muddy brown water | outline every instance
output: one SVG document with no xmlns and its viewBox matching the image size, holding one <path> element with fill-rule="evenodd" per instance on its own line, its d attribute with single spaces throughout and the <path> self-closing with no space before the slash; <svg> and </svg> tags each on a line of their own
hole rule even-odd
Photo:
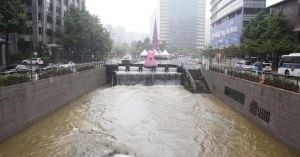
<svg viewBox="0 0 300 157">
<path fill-rule="evenodd" d="M 119 86 L 111 88 L 101 88 L 87 94 L 20 133 L 6 140 L 0 144 L 0 157 L 86 157 L 111 156 L 116 153 L 127 154 L 139 157 L 186 157 L 217 156 L 226 157 L 239 156 L 288 157 L 298 156 L 293 151 L 273 138 L 270 134 L 259 128 L 253 123 L 247 120 L 212 95 L 193 94 L 178 86 Z"/>
</svg>

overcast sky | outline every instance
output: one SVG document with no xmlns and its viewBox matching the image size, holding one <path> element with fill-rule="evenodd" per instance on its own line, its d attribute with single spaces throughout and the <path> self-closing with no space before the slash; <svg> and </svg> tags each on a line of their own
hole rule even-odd
<svg viewBox="0 0 300 157">
<path fill-rule="evenodd" d="M 111 24 L 114 26 L 124 26 L 128 32 L 149 33 L 150 19 L 151 14 L 153 13 L 154 9 L 158 9 L 159 5 L 159 0 L 86 0 L 87 5 L 87 9 L 93 14 L 98 15 L 98 16 L 103 24 Z M 267 0 L 267 7 L 269 4 L 282 0 Z M 207 4 L 209 4 L 210 0 L 207 0 Z M 207 6 L 207 11 L 209 8 Z M 208 10 L 207 15 L 208 17 Z"/>
</svg>

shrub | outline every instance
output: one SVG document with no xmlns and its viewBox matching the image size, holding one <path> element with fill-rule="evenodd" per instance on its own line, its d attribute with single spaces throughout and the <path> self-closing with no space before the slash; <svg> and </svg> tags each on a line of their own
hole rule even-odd
<svg viewBox="0 0 300 157">
<path fill-rule="evenodd" d="M 81 66 L 77 67 L 77 72 L 79 72 L 89 70 L 95 69 L 95 66 L 93 65 L 83 65 L 85 66 Z"/>
<path fill-rule="evenodd" d="M 273 77 L 265 79 L 264 84 L 272 86 L 279 88 L 280 88 L 296 92 L 299 92 L 299 86 L 292 82 L 283 78 Z"/>
<path fill-rule="evenodd" d="M 46 79 L 48 78 L 60 76 L 73 73 L 74 72 L 70 69 L 60 69 L 58 70 L 52 70 L 44 72 L 39 75 L 39 79 Z"/>
<path fill-rule="evenodd" d="M 10 86 L 13 85 L 29 82 L 30 80 L 29 76 L 26 74 L 10 74 L 8 75 L 0 76 L 0 87 Z"/>
</svg>

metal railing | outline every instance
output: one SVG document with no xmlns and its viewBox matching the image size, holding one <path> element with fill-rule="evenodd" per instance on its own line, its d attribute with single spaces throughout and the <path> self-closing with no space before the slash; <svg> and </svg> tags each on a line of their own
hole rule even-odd
<svg viewBox="0 0 300 157">
<path fill-rule="evenodd" d="M 15 85 L 29 82 L 33 82 L 39 80 L 55 77 L 79 72 L 103 68 L 104 64 L 103 62 L 93 62 L 91 63 L 86 63 L 80 64 L 70 65 L 66 67 L 61 67 L 58 65 L 57 67 L 45 70 L 37 71 L 32 71 L 30 70 L 26 72 L 11 72 L 5 73 L 7 72 L 0 73 L 0 88 Z"/>
<path fill-rule="evenodd" d="M 247 71 L 235 68 L 230 66 L 210 65 L 209 68 L 205 68 L 205 70 L 206 70 L 218 73 L 235 77 L 263 84 L 291 91 L 299 93 L 300 91 L 300 86 L 299 88 L 300 82 L 300 77 L 290 76 L 273 73 L 260 72 L 256 71 Z M 202 66 L 205 67 L 207 66 Z"/>
<path fill-rule="evenodd" d="M 185 69 L 185 73 L 188 79 L 191 86 L 192 93 L 193 91 L 194 93 L 197 89 L 197 87 L 191 74 L 187 69 Z"/>
</svg>

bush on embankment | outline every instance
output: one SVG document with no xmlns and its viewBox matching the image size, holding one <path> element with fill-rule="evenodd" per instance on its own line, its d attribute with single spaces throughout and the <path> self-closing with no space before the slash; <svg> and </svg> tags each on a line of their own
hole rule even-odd
<svg viewBox="0 0 300 157">
<path fill-rule="evenodd" d="M 27 75 L 29 74 L 11 74 L 7 75 L 0 75 L 0 87 L 10 86 L 13 85 L 29 82 L 30 80 L 29 76 Z"/>
<path fill-rule="evenodd" d="M 77 72 L 82 72 L 83 71 L 95 69 L 95 66 L 93 65 L 83 65 L 85 66 L 81 66 L 77 67 Z"/>
<path fill-rule="evenodd" d="M 52 70 L 44 72 L 39 75 L 39 79 L 46 79 L 48 78 L 60 76 L 73 73 L 74 72 L 70 69 L 59 69 L 57 70 Z"/>
</svg>

